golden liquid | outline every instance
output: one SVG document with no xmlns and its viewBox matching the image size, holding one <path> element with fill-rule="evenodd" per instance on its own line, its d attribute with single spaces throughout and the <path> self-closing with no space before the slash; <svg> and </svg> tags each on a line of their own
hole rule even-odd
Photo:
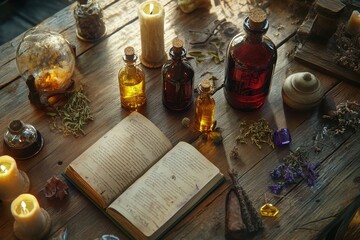
<svg viewBox="0 0 360 240">
<path fill-rule="evenodd" d="M 40 91 L 51 91 L 58 90 L 66 88 L 69 84 L 71 76 L 72 73 L 69 70 L 56 67 L 55 68 L 44 71 L 39 72 L 35 74 L 34 73 L 35 81 L 35 85 L 37 90 Z"/>
<path fill-rule="evenodd" d="M 140 69 L 133 69 L 129 71 L 128 69 L 122 69 L 119 73 L 119 80 L 120 98 L 122 107 L 132 110 L 136 110 L 139 107 L 145 104 L 146 100 L 145 87 L 145 79 L 144 75 Z"/>
<path fill-rule="evenodd" d="M 214 122 L 215 101 L 215 100 L 208 95 L 204 94 L 202 94 L 197 98 L 196 102 L 195 121 L 195 128 L 201 132 L 209 132 L 213 130 Z"/>
</svg>

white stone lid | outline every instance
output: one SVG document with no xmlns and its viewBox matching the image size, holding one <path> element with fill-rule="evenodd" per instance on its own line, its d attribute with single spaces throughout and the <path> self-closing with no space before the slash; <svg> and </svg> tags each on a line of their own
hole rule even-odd
<svg viewBox="0 0 360 240">
<path fill-rule="evenodd" d="M 320 81 L 317 77 L 312 74 L 308 72 L 299 72 L 291 75 L 287 77 L 283 85 L 282 89 L 283 101 L 289 106 L 296 109 L 308 109 L 313 107 L 320 103 L 323 97 L 324 93 L 323 87 Z"/>
</svg>

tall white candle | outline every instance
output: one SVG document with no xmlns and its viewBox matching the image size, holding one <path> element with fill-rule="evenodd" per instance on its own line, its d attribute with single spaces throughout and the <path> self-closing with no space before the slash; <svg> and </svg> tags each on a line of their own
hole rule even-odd
<svg viewBox="0 0 360 240">
<path fill-rule="evenodd" d="M 140 60 L 144 66 L 151 68 L 155 68 L 160 67 L 163 65 L 167 58 L 164 47 L 164 19 L 165 13 L 162 4 L 158 2 L 153 0 L 149 0 L 142 3 L 138 10 L 138 15 L 140 24 L 141 44 L 141 51 Z"/>
<path fill-rule="evenodd" d="M 11 156 L 5 155 L 0 157 L 0 200 L 7 201 L 11 201 L 20 194 L 28 191 L 30 183 L 27 175 L 23 172 L 18 170 L 16 162 Z"/>
<path fill-rule="evenodd" d="M 14 227 L 14 232 L 18 239 L 42 239 L 46 235 L 47 235 L 50 229 L 51 222 L 50 218 L 48 214 L 44 209 L 40 208 L 39 204 L 37 200 L 34 195 L 28 194 L 21 194 L 12 202 L 11 207 L 11 212 L 15 220 Z"/>
<path fill-rule="evenodd" d="M 358 11 L 354 10 L 351 15 L 348 21 L 347 26 L 347 32 L 353 35 L 360 33 L 360 13 Z"/>
</svg>

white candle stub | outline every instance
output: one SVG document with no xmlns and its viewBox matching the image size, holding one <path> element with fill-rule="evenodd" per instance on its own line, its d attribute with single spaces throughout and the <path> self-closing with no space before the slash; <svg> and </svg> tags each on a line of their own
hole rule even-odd
<svg viewBox="0 0 360 240">
<path fill-rule="evenodd" d="M 41 239 L 45 237 L 49 232 L 51 225 L 51 220 L 49 215 L 44 209 L 40 208 L 39 204 L 37 200 L 34 195 L 28 194 L 21 194 L 12 202 L 11 207 L 11 212 L 15 220 L 14 225 L 14 233 L 18 239 L 25 239 L 30 240 Z"/>
<path fill-rule="evenodd" d="M 163 6 L 157 1 L 150 0 L 144 2 L 139 6 L 138 13 L 140 25 L 141 43 L 141 51 L 140 60 L 143 65 L 150 68 L 154 68 L 161 67 L 167 59 L 167 56 L 165 52 L 164 41 L 164 18 L 165 14 Z"/>
<path fill-rule="evenodd" d="M 347 32 L 353 35 L 356 35 L 360 33 L 360 13 L 358 11 L 354 10 L 351 15 L 348 21 L 347 26 Z"/>
<path fill-rule="evenodd" d="M 20 194 L 28 191 L 30 186 L 30 182 L 28 177 L 25 172 L 18 170 L 17 165 L 15 159 L 7 155 L 3 155 L 5 156 L 0 156 L 0 200 L 5 201 L 10 201 L 17 197 Z"/>
</svg>

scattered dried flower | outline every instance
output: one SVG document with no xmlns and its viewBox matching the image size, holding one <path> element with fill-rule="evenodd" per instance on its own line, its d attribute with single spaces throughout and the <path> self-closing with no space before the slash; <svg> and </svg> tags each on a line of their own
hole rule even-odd
<svg viewBox="0 0 360 240">
<path fill-rule="evenodd" d="M 68 195 L 68 187 L 66 183 L 62 180 L 58 178 L 55 176 L 53 176 L 53 177 L 48 180 L 47 179 L 47 184 L 46 184 L 44 189 L 45 195 L 46 198 L 55 199 L 57 198 L 61 200 L 67 195 Z"/>
<path fill-rule="evenodd" d="M 274 144 L 272 138 L 272 131 L 270 127 L 268 122 L 264 119 L 261 119 L 255 122 L 254 122 L 249 125 L 244 121 L 240 122 L 240 133 L 237 137 L 236 140 L 237 144 L 247 144 L 247 139 L 250 138 L 252 144 L 254 144 L 260 149 L 262 148 L 261 144 L 267 144 L 273 148 L 274 148 Z"/>
<path fill-rule="evenodd" d="M 295 152 L 291 152 L 284 158 L 284 162 L 282 163 L 270 172 L 271 179 L 278 181 L 274 184 L 269 185 L 270 191 L 275 194 L 279 194 L 287 186 L 298 182 L 302 179 L 305 179 L 307 183 L 310 187 L 315 185 L 316 182 L 319 175 L 316 170 L 321 163 L 314 163 L 309 161 L 307 152 L 300 148 L 296 148 Z"/>
<path fill-rule="evenodd" d="M 324 114 L 322 118 L 330 120 L 333 125 L 328 130 L 332 131 L 336 134 L 343 134 L 346 130 L 350 129 L 355 130 L 360 126 L 360 106 L 357 102 L 353 102 L 347 101 L 343 103 L 340 103 L 336 108 L 336 110 L 329 111 L 325 116 Z"/>
</svg>

